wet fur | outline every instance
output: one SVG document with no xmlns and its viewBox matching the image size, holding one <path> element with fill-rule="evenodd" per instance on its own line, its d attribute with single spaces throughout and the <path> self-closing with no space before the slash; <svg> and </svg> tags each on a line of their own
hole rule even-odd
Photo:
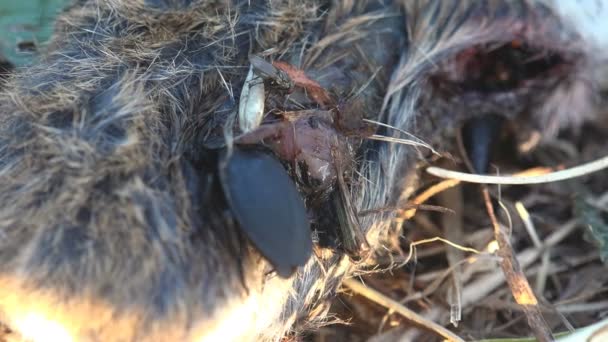
<svg viewBox="0 0 608 342">
<path fill-rule="evenodd" d="M 299 66 L 335 95 L 344 98 L 359 91 L 367 117 L 425 136 L 436 128 L 425 122 L 425 105 L 429 106 L 427 78 L 437 64 L 469 46 L 486 41 L 508 42 L 527 34 L 529 39 L 547 38 L 546 45 L 582 55 L 568 81 L 548 91 L 531 116 L 541 126 L 554 119 L 557 128 L 580 123 L 582 118 L 595 116 L 599 81 L 593 77 L 593 69 L 603 61 L 603 46 L 584 37 L 576 25 L 556 17 L 551 8 L 537 2 L 419 1 L 256 1 L 84 0 L 75 2 L 58 20 L 55 37 L 39 64 L 12 75 L 0 97 L 0 305 L 3 321 L 15 330 L 35 339 L 26 325 L 33 317 L 60 324 L 78 341 L 168 341 L 222 338 L 261 340 L 276 340 L 287 334 L 298 334 L 327 321 L 324 303 L 333 296 L 342 278 L 365 266 L 353 264 L 339 253 L 324 249 L 290 280 L 266 274 L 269 268 L 241 234 L 217 188 L 213 167 L 215 157 L 208 146 L 221 144 L 237 130 L 234 123 L 240 91 L 248 70 L 247 54 L 253 53 Z M 408 147 L 368 141 L 359 152 L 358 167 L 362 179 L 354 179 L 350 187 L 358 210 L 395 207 L 408 198 L 406 175 L 411 173 L 417 155 Z M 360 218 L 372 246 L 378 250 L 400 227 L 393 221 L 394 213 L 380 212 Z M 554 115 L 552 94 L 570 93 L 569 108 L 587 111 Z M 465 118 L 456 113 L 448 117 L 449 124 Z M 390 130 L 381 130 L 384 135 L 398 135 Z M 583 86 L 575 82 L 586 77 Z"/>
</svg>

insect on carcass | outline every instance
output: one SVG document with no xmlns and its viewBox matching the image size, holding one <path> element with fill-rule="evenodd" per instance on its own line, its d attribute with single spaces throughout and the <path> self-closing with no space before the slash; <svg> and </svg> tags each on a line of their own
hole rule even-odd
<svg viewBox="0 0 608 342">
<path fill-rule="evenodd" d="M 283 160 L 290 162 L 293 171 L 302 182 L 302 191 L 308 194 L 309 201 L 308 207 L 314 210 L 317 206 L 328 204 L 338 215 L 337 225 L 340 229 L 341 245 L 353 260 L 359 260 L 369 249 L 368 244 L 359 226 L 357 215 L 352 205 L 344 176 L 354 165 L 355 152 L 361 143 L 362 138 L 370 134 L 371 129 L 363 121 L 363 114 L 351 104 L 338 105 L 317 82 L 308 79 L 303 72 L 284 64 L 279 64 L 300 79 L 295 82 L 289 77 L 289 73 L 269 64 L 258 57 L 254 56 L 250 59 L 257 70 L 274 84 L 284 90 L 292 90 L 294 84 L 307 91 L 310 98 L 318 108 L 293 111 L 282 111 L 270 118 L 270 122 L 236 137 L 235 142 L 240 145 L 264 144 Z M 250 114 L 259 115 L 259 111 L 240 113 L 241 122 L 248 122 L 243 116 Z M 274 105 L 276 111 L 283 106 Z M 247 224 L 242 224 L 243 229 L 247 230 Z M 298 106 L 302 106 L 302 102 L 298 101 Z M 348 114 L 340 111 L 349 110 Z M 275 248 L 270 244 L 269 249 Z"/>
<path fill-rule="evenodd" d="M 608 43 L 602 30 L 608 11 L 602 2 L 512 1 L 325 1 L 77 0 L 58 17 L 53 39 L 35 65 L 14 72 L 3 86 L 0 101 L 0 315 L 14 336 L 27 340 L 126 341 L 275 340 L 297 335 L 326 323 L 325 305 L 334 296 L 343 278 L 373 266 L 373 256 L 383 252 L 386 239 L 402 229 L 392 209 L 404 204 L 415 187 L 416 161 L 426 158 L 428 151 L 394 143 L 412 133 L 442 152 L 452 150 L 454 133 L 463 122 L 497 116 L 515 126 L 521 140 L 534 130 L 546 137 L 600 118 Z"/>
</svg>

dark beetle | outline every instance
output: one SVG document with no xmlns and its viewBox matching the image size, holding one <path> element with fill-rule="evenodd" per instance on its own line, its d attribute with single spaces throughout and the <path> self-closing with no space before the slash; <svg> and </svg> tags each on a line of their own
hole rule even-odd
<svg viewBox="0 0 608 342">
<path fill-rule="evenodd" d="M 354 158 L 364 138 L 373 133 L 372 127 L 364 123 L 365 109 L 356 95 L 338 101 L 315 80 L 310 78 L 304 71 L 281 61 L 271 64 L 256 56 L 249 56 L 253 69 L 272 83 L 274 87 L 292 92 L 300 93 L 298 104 L 303 107 L 306 102 L 312 108 L 307 110 L 287 111 L 278 104 L 287 103 L 286 99 L 277 99 L 274 95 L 274 101 L 265 101 L 273 105 L 276 114 L 269 116 L 268 122 L 262 122 L 261 126 L 237 137 L 235 142 L 239 144 L 262 144 L 267 147 L 283 160 L 288 162 L 308 195 L 320 198 L 321 205 L 329 205 L 337 213 L 335 222 L 338 227 L 338 232 L 332 227 L 317 227 L 321 233 L 339 235 L 339 245 L 349 256 L 351 260 L 360 261 L 369 255 L 369 245 L 359 223 L 345 179 L 347 174 L 351 174 L 355 165 Z M 311 209 L 318 205 L 313 204 Z"/>
<path fill-rule="evenodd" d="M 303 266 L 309 258 L 312 250 L 312 244 L 310 226 L 303 200 L 291 179 L 280 162 L 266 153 L 254 150 L 246 150 L 239 148 L 235 148 L 227 153 L 220 165 L 220 176 L 225 195 L 232 211 L 241 228 L 261 253 L 275 268 L 278 274 L 283 277 L 290 277 L 298 266 Z"/>
</svg>

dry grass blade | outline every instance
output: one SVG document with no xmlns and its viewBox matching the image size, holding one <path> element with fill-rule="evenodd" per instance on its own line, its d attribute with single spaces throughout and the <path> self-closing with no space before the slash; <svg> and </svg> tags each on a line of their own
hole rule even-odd
<svg viewBox="0 0 608 342">
<path fill-rule="evenodd" d="M 435 151 L 430 148 L 428 144 L 412 140 L 407 139 L 403 139 L 392 137 L 384 136 L 376 134 L 375 134 L 368 137 L 366 138 L 368 139 L 388 142 L 400 144 L 404 145 L 417 146 L 428 148 L 433 151 Z"/>
<path fill-rule="evenodd" d="M 459 180 L 448 179 L 450 180 L 445 180 L 433 186 L 426 190 L 415 198 L 411 203 L 415 207 L 406 210 L 400 215 L 400 219 L 405 220 L 411 219 L 415 214 L 417 210 L 417 207 L 435 195 L 445 190 L 460 184 Z"/>
<path fill-rule="evenodd" d="M 535 247 L 542 248 L 542 243 L 539 237 L 533 222 L 528 211 L 522 203 L 518 201 L 514 204 L 519 215 L 522 220 L 527 231 L 530 236 Z M 536 284 L 535 289 L 537 293 L 543 293 L 545 288 L 548 270 L 550 263 L 550 255 L 548 250 L 544 250 L 541 261 L 541 266 L 536 278 Z"/>
<path fill-rule="evenodd" d="M 429 188 L 416 197 L 409 203 L 414 207 L 404 210 L 403 212 L 398 218 L 402 220 L 407 220 L 412 218 L 415 214 L 419 205 L 420 205 L 439 193 L 460 184 L 462 180 L 456 179 L 447 179 Z M 514 176 L 520 177 L 546 174 L 552 171 L 552 168 L 540 167 L 536 167 L 515 174 Z"/>
<path fill-rule="evenodd" d="M 524 310 L 528 323 L 534 334 L 539 341 L 552 341 L 553 337 L 549 328 L 542 315 L 538 305 L 538 301 L 531 288 L 517 260 L 514 256 L 512 247 L 508 239 L 508 235 L 501 229 L 494 212 L 489 192 L 487 187 L 483 187 L 482 191 L 488 213 L 491 219 L 495 233 L 495 237 L 499 246 L 498 255 L 502 258 L 500 264 L 508 284 L 516 301 Z"/>
<path fill-rule="evenodd" d="M 414 254 L 416 246 L 433 242 L 440 241 L 460 250 L 467 252 L 470 252 L 476 254 L 481 254 L 483 253 L 475 249 L 459 245 L 448 240 L 440 237 L 432 237 L 434 238 L 420 240 L 413 242 L 409 245 L 409 252 L 407 257 L 402 264 L 407 264 L 412 258 Z"/>
<path fill-rule="evenodd" d="M 477 302 L 501 285 L 505 281 L 504 276 L 501 272 L 495 272 L 478 279 L 468 285 L 463 294 L 463 307 Z M 557 227 L 554 232 L 545 238 L 543 247 L 548 248 L 559 244 L 575 230 L 580 226 L 577 220 L 572 220 L 559 227 Z M 530 248 L 518 253 L 517 257 L 523 268 L 530 266 L 542 253 L 544 249 L 534 248 Z"/>
<path fill-rule="evenodd" d="M 447 214 L 454 214 L 454 210 L 447 208 L 443 206 L 408 203 L 400 208 L 394 207 L 386 207 L 373 209 L 363 210 L 358 212 L 358 216 L 362 217 L 367 215 L 385 212 L 397 212 L 399 216 L 396 218 L 403 216 L 406 211 L 415 210 L 425 211 L 429 211 Z"/>
<path fill-rule="evenodd" d="M 352 279 L 348 279 L 343 282 L 343 285 L 347 287 L 357 294 L 361 295 L 374 302 L 401 315 L 410 321 L 427 329 L 436 333 L 449 341 L 464 341 L 463 339 L 440 325 L 427 319 L 404 306 L 396 301 L 373 289 L 366 286 L 359 282 Z"/>
<path fill-rule="evenodd" d="M 485 184 L 519 185 L 530 184 L 538 184 L 554 182 L 575 178 L 596 172 L 608 168 L 608 156 L 597 160 L 571 168 L 544 175 L 532 176 L 499 176 L 479 175 L 454 171 L 436 167 L 429 167 L 426 171 L 430 174 L 441 178 L 456 179 L 465 182 Z"/>
<path fill-rule="evenodd" d="M 441 215 L 441 226 L 445 237 L 449 240 L 462 245 L 465 236 L 463 228 L 463 213 L 464 209 L 463 202 L 463 196 L 461 187 L 453 187 L 439 194 L 438 199 L 440 205 L 452 208 L 456 214 L 452 215 Z M 462 288 L 463 290 L 462 269 L 459 261 L 464 260 L 464 253 L 458 249 L 450 248 L 446 250 L 446 255 L 450 268 L 455 269 L 452 273 L 452 281 L 453 285 L 449 290 L 447 299 L 450 306 L 450 322 L 457 327 L 462 317 Z"/>
<path fill-rule="evenodd" d="M 438 155 L 440 154 L 435 150 L 433 148 L 431 145 L 423 141 L 419 138 L 415 136 L 415 135 L 404 130 L 398 128 L 378 121 L 366 119 L 363 119 L 363 121 L 369 123 L 388 128 L 392 129 L 401 133 L 409 136 L 413 139 L 414 139 L 421 144 L 426 148 L 430 150 L 433 154 Z"/>
</svg>

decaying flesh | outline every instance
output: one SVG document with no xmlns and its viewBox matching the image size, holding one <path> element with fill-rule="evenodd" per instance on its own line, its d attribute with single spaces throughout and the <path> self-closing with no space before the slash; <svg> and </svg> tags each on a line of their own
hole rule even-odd
<svg viewBox="0 0 608 342">
<path fill-rule="evenodd" d="M 36 341 L 47 341 L 51 333 L 60 338 L 84 341 L 134 341 L 277 340 L 327 323 L 325 304 L 332 298 L 342 279 L 374 265 L 354 264 L 340 251 L 323 247 L 292 277 L 284 280 L 269 273 L 267 263 L 242 235 L 212 174 L 218 158 L 211 150 L 234 143 L 241 133 L 236 125 L 241 91 L 251 64 L 250 54 L 300 69 L 336 99 L 336 107 L 356 98 L 359 104 L 339 113 L 374 120 L 397 129 L 379 128 L 377 134 L 402 138 L 400 130 L 410 132 L 449 151 L 454 128 L 473 115 L 502 114 L 523 132 L 535 129 L 549 137 L 561 129 L 575 129 L 586 120 L 601 120 L 602 91 L 606 84 L 607 38 L 591 33 L 608 21 L 608 7 L 592 0 L 568 8 L 560 1 L 371 1 L 283 1 L 77 0 L 59 19 L 54 38 L 38 64 L 13 74 L 0 95 L 0 315 L 14 333 Z M 400 207 L 411 194 L 415 163 L 420 154 L 410 146 L 365 140 L 359 148 L 342 150 L 340 141 L 329 144 L 339 148 L 310 153 L 311 177 L 322 180 L 342 177 L 352 209 L 372 214 L 356 217 L 373 253 L 381 253 L 388 236 L 400 233 L 392 212 L 376 209 Z M 342 135 L 353 121 L 334 117 L 329 125 L 323 119 L 326 107 L 300 89 L 286 97 L 267 94 L 264 113 L 311 111 L 324 129 L 315 130 L 310 122 L 297 117 L 280 119 L 273 131 L 288 139 L 311 132 L 310 139 L 335 137 L 336 127 Z M 324 164 L 355 153 L 345 173 L 322 173 Z M 314 226 L 331 225 L 336 212 L 320 212 Z M 274 152 L 290 154 L 295 150 L 278 144 Z M 501 51 L 500 64 L 492 64 L 492 51 Z M 530 62 L 547 56 L 550 60 L 526 69 Z M 281 125 L 296 127 L 295 133 L 287 133 Z"/>
<path fill-rule="evenodd" d="M 302 192 L 309 195 L 309 210 L 320 217 L 327 212 L 319 213 L 319 206 L 329 205 L 336 214 L 337 219 L 335 223 L 338 227 L 324 227 L 316 226 L 316 230 L 330 235 L 337 230 L 340 238 L 339 247 L 346 252 L 353 261 L 360 261 L 369 255 L 369 245 L 361 229 L 344 175 L 351 175 L 355 164 L 355 157 L 363 139 L 374 133 L 374 128 L 365 123 L 360 99 L 355 97 L 345 101 L 337 101 L 317 82 L 309 77 L 306 72 L 284 62 L 276 61 L 271 64 L 256 56 L 250 56 L 251 66 L 267 80 L 271 86 L 280 90 L 278 96 L 295 94 L 312 101 L 311 106 L 320 108 L 287 112 L 278 104 L 287 102 L 287 98 L 278 101 L 275 94 L 275 108 L 280 114 L 267 116 L 267 123 L 260 125 L 254 130 L 238 125 L 244 134 L 235 139 L 236 144 L 260 144 L 269 148 L 276 156 L 292 165 L 291 170 L 300 181 Z M 239 118 L 244 118 L 248 115 L 255 118 L 259 117 L 259 113 L 254 109 L 243 114 L 239 111 Z M 242 93 L 249 92 L 250 83 L 246 82 Z M 265 103 L 266 94 L 258 100 Z M 299 100 L 298 105 L 303 106 L 303 102 Z M 239 120 L 248 122 L 253 120 Z M 333 107 L 328 110 L 321 109 Z"/>
<path fill-rule="evenodd" d="M 328 111 L 318 110 L 306 110 L 304 111 L 283 113 L 288 118 L 283 121 L 262 125 L 251 133 L 237 137 L 236 142 L 242 144 L 251 144 L 260 143 L 269 147 L 282 159 L 296 164 L 301 163 L 305 165 L 307 177 L 320 183 L 317 187 L 322 189 L 333 188 L 337 178 L 337 164 L 341 164 L 343 169 L 352 167 L 354 155 L 354 144 L 336 130 L 333 124 L 332 113 Z"/>
<path fill-rule="evenodd" d="M 261 144 L 267 146 L 281 159 L 290 162 L 295 173 L 302 179 L 302 192 L 307 194 L 314 199 L 309 204 L 310 210 L 318 214 L 318 206 L 328 204 L 327 199 L 319 201 L 319 198 L 330 197 L 329 204 L 336 213 L 338 219 L 335 223 L 339 227 L 328 228 L 332 231 L 338 229 L 341 238 L 340 247 L 354 260 L 360 260 L 366 257 L 369 251 L 369 245 L 360 227 L 356 211 L 351 203 L 350 194 L 344 174 L 351 174 L 355 163 L 355 154 L 364 136 L 362 130 L 359 137 L 349 137 L 339 130 L 335 119 L 336 113 L 332 111 L 318 110 L 304 110 L 296 112 L 286 112 L 282 114 L 287 119 L 275 123 L 265 124 L 253 131 L 238 137 L 235 141 L 240 144 Z"/>
</svg>

